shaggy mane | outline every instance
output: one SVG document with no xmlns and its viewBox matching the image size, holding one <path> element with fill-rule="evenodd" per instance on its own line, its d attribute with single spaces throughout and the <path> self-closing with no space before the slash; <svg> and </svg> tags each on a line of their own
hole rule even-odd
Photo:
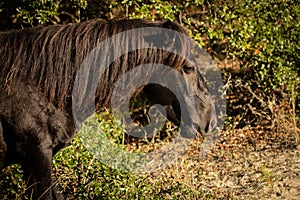
<svg viewBox="0 0 300 200">
<path fill-rule="evenodd" d="M 149 27 L 159 27 L 171 29 L 181 33 L 186 34 L 185 29 L 177 23 L 169 22 L 151 22 L 143 20 L 126 20 L 112 21 L 92 20 L 83 23 L 60 26 L 44 27 L 39 27 L 0 33 L 0 61 L 1 83 L 9 89 L 9 84 L 13 82 L 18 81 L 28 84 L 35 87 L 53 104 L 60 109 L 67 109 L 66 106 L 70 104 L 73 85 L 76 74 L 80 65 L 91 50 L 98 46 L 101 42 L 115 34 L 128 30 L 136 28 Z M 104 105 L 111 93 L 111 87 L 120 75 L 134 67 L 144 63 L 159 63 L 178 68 L 184 63 L 184 59 L 174 54 L 166 52 L 160 49 L 140 49 L 124 55 L 110 66 L 109 70 L 101 80 L 98 91 L 96 95 L 98 105 Z M 180 47 L 182 52 L 189 52 L 183 41 Z M 121 41 L 123 45 L 130 45 L 130 41 Z M 118 47 L 108 47 L 114 50 Z M 105 90 L 105 94 L 100 92 Z M 171 41 L 175 38 L 170 38 Z"/>
</svg>

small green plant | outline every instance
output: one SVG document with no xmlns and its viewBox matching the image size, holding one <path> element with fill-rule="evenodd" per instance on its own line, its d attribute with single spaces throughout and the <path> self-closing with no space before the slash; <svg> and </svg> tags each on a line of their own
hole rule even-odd
<svg viewBox="0 0 300 200">
<path fill-rule="evenodd" d="M 269 185 L 273 184 L 275 180 L 274 179 L 274 173 L 273 175 L 272 170 L 265 167 L 263 167 L 261 171 L 261 172 L 263 176 L 262 178 L 264 182 L 265 182 Z"/>
</svg>

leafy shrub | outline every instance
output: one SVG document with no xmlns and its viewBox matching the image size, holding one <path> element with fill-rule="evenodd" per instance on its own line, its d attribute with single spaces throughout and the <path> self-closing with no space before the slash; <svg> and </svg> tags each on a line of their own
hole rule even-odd
<svg viewBox="0 0 300 200">
<path fill-rule="evenodd" d="M 260 1 L 253 0 L 249 1 L 236 1 L 219 6 L 211 5 L 210 12 L 211 14 L 207 16 L 208 22 L 202 29 L 204 34 L 208 36 L 211 41 L 210 46 L 217 51 L 216 56 L 222 59 L 222 56 L 238 59 L 241 63 L 242 68 L 249 73 L 243 84 L 252 88 L 258 98 L 265 99 L 267 103 L 261 106 L 268 107 L 268 102 L 274 95 L 281 98 L 287 96 L 293 111 L 294 118 L 295 118 L 296 108 L 299 108 L 299 102 L 297 106 L 296 104 L 299 100 L 300 96 L 299 56 L 300 47 L 298 38 L 300 33 L 299 22 L 300 13 L 297 1 L 293 1 L 289 0 L 285 1 L 276 0 Z"/>
<path fill-rule="evenodd" d="M 244 68 L 249 67 L 256 68 L 261 79 L 261 86 L 272 89 L 286 89 L 290 91 L 299 83 L 299 71 L 296 66 L 299 66 L 299 44 L 298 40 L 300 31 L 299 22 L 300 13 L 297 1 L 283 1 L 277 0 L 259 1 L 253 0 L 251 1 L 236 1 L 233 5 L 228 4 L 221 7 L 217 7 L 213 6 L 212 10 L 215 10 L 215 15 L 208 16 L 209 22 L 209 26 L 206 32 L 209 38 L 216 43 L 225 40 L 229 40 L 226 47 L 221 53 L 240 59 Z"/>
</svg>

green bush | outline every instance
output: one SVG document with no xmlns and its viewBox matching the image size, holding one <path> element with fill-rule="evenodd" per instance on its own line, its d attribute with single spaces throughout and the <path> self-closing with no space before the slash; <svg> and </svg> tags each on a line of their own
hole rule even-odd
<svg viewBox="0 0 300 200">
<path fill-rule="evenodd" d="M 63 19 L 62 15 L 65 15 L 72 19 L 72 22 L 79 21 L 80 19 L 80 10 L 84 10 L 87 5 L 87 0 L 69 0 L 65 1 L 59 0 L 5 0 L 0 3 L 0 19 L 2 23 L 1 30 L 6 30 L 12 28 L 18 28 L 30 26 L 45 25 L 51 24 L 64 23 L 62 20 Z"/>
<path fill-rule="evenodd" d="M 290 0 L 285 1 L 277 0 L 260 1 L 254 0 L 249 1 L 235 1 L 221 5 L 210 5 L 209 10 L 210 14 L 206 16 L 206 23 L 201 28 L 201 33 L 207 35 L 210 41 L 208 45 L 212 50 L 218 59 L 230 58 L 239 60 L 241 64 L 242 69 L 248 73 L 247 79 L 242 81 L 245 87 L 251 87 L 257 96 L 259 101 L 265 100 L 266 104 L 253 104 L 252 107 L 257 107 L 257 110 L 263 110 L 267 107 L 268 102 L 276 101 L 278 105 L 280 101 L 288 101 L 292 110 L 292 115 L 294 119 L 294 126 L 297 126 L 297 119 L 296 115 L 300 106 L 299 102 L 300 96 L 299 56 L 300 48 L 299 40 L 300 36 L 299 17 L 300 17 L 299 2 Z M 263 111 L 263 115 L 268 115 L 273 113 L 267 113 Z M 270 99 L 276 95 L 277 99 Z"/>
<path fill-rule="evenodd" d="M 209 22 L 209 26 L 206 31 L 210 39 L 216 43 L 224 40 L 228 40 L 228 45 L 221 53 L 225 53 L 231 57 L 235 57 L 242 61 L 242 66 L 256 68 L 261 79 L 261 86 L 272 89 L 284 89 L 291 91 L 299 82 L 299 70 L 297 66 L 299 66 L 299 36 L 300 31 L 299 22 L 300 12 L 299 7 L 299 2 L 290 0 L 287 1 L 275 0 L 262 1 L 253 0 L 249 1 L 238 1 L 231 5 L 230 4 L 219 7 L 213 7 L 216 15 L 208 16 Z"/>
</svg>

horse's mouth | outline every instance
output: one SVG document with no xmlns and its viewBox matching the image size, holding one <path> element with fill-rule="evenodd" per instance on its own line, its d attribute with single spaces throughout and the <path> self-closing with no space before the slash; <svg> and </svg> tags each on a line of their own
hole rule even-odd
<svg viewBox="0 0 300 200">
<path fill-rule="evenodd" d="M 177 102 L 173 102 L 172 105 L 165 106 L 165 107 L 167 114 L 167 118 L 175 124 L 175 125 L 180 126 L 181 131 L 180 134 L 182 137 L 189 138 L 194 138 L 198 137 L 202 138 L 206 135 L 211 133 L 215 131 L 215 129 L 217 126 L 217 118 L 215 110 L 214 104 L 211 105 L 211 110 L 209 116 L 208 116 L 202 120 L 205 120 L 201 122 L 197 113 L 192 112 L 190 116 L 189 115 L 189 120 L 187 121 L 182 120 L 180 110 L 180 106 L 179 108 Z"/>
</svg>

